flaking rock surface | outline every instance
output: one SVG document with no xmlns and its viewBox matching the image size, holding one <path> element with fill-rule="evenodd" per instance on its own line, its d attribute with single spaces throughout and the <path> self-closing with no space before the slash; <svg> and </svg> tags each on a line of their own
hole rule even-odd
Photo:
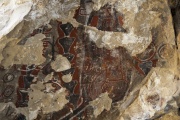
<svg viewBox="0 0 180 120">
<path fill-rule="evenodd" d="M 7 120 L 17 119 L 38 120 L 55 120 L 59 119 L 64 120 L 80 119 L 105 120 L 143 120 L 148 119 L 167 120 L 179 120 L 178 111 L 180 104 L 180 64 L 180 36 L 179 31 L 180 3 L 175 0 L 1 0 L 0 3 L 0 103 L 0 119 Z"/>
</svg>

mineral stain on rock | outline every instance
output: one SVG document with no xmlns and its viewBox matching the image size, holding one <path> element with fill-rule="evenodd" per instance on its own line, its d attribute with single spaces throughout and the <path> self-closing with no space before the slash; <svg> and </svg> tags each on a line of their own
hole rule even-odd
<svg viewBox="0 0 180 120">
<path fill-rule="evenodd" d="M 175 13 L 174 15 L 178 23 L 179 10 L 177 1 L 155 0 L 138 0 L 134 1 L 128 0 L 100 0 L 50 1 L 51 0 L 41 1 L 31 0 L 27 2 L 26 0 L 16 0 L 12 2 L 8 1 L 0 1 L 0 13 L 11 15 L 17 15 L 17 17 L 3 17 L 3 23 L 0 24 L 0 35 L 2 44 L 0 44 L 0 51 L 2 58 L 0 58 L 0 105 L 2 108 L 0 111 L 0 119 L 7 120 L 15 119 L 40 120 L 76 120 L 80 119 L 84 120 L 95 119 L 105 120 L 114 119 L 126 120 L 165 119 L 171 119 L 178 120 L 177 109 L 180 102 L 178 100 L 180 92 L 179 83 L 179 59 L 178 40 L 179 26 L 175 23 L 176 36 L 174 36 L 174 32 L 170 10 L 170 7 L 174 9 Z M 20 14 L 20 9 L 25 9 L 24 13 L 18 18 Z M 32 9 L 24 8 L 28 3 Z M 24 19 L 25 24 L 21 23 L 16 25 Z M 13 2 L 14 8 L 9 8 Z M 176 41 L 173 40 L 177 37 Z M 167 110 L 167 106 L 170 106 Z"/>
<path fill-rule="evenodd" d="M 43 114 L 52 114 L 53 111 L 58 113 L 60 118 L 65 119 L 86 118 L 97 117 L 105 109 L 109 111 L 111 107 L 111 103 L 117 102 L 123 99 L 128 90 L 132 77 L 132 73 L 139 74 L 142 78 L 145 75 L 139 71 L 134 65 L 134 61 L 138 61 L 136 59 L 132 58 L 124 48 L 120 47 L 116 49 L 112 50 L 108 50 L 104 48 L 98 48 L 89 38 L 89 34 L 85 30 L 84 26 L 80 26 L 76 28 L 69 24 L 71 23 L 62 24 L 60 21 L 55 24 L 50 24 L 52 28 L 48 32 L 44 33 L 46 37 L 44 41 L 44 47 L 43 52 L 47 54 L 42 54 L 47 60 L 41 65 L 37 66 L 33 65 L 29 66 L 22 66 L 20 70 L 22 75 L 19 79 L 18 102 L 18 107 L 28 107 L 30 111 L 30 116 L 34 116 L 33 120 L 38 114 L 41 115 L 38 111 L 41 109 Z M 68 93 L 63 95 L 67 98 L 66 102 L 62 103 L 64 107 L 58 107 L 55 111 L 54 104 L 58 102 L 50 104 L 48 102 L 53 100 L 56 98 L 54 94 L 58 94 L 62 95 L 62 93 L 57 92 L 64 88 Z M 52 50 L 51 41 L 54 40 L 54 49 L 56 52 L 53 60 L 47 56 L 51 56 Z M 97 107 L 94 111 L 94 115 L 89 115 L 91 111 L 90 107 L 96 104 L 102 107 Z M 59 35 L 60 36 L 53 39 L 52 40 L 52 36 L 58 36 L 58 35 L 51 32 L 53 29 L 57 29 Z M 105 100 L 109 99 L 108 106 L 103 109 L 102 105 L 107 103 L 101 101 Z M 66 113 L 62 114 L 60 110 L 68 109 Z M 105 94 L 107 98 L 100 97 Z M 48 42 L 45 40 L 47 39 L 51 40 Z M 28 39 L 25 44 L 29 43 Z M 62 102 L 62 98 L 58 100 Z M 37 105 L 41 102 L 41 106 Z M 34 108 L 32 104 L 36 104 Z M 48 111 L 44 109 L 48 107 Z M 153 66 L 148 66 L 149 69 Z M 31 86 L 36 86 L 36 90 L 34 87 Z M 50 39 L 47 37 L 51 36 Z M 55 23 L 55 21 L 51 23 Z M 35 35 L 39 33 L 37 32 Z M 101 103 L 95 102 L 97 101 Z M 44 104 L 48 104 L 48 106 Z M 45 117 L 44 115 L 41 117 Z M 140 58 L 144 59 L 143 57 Z M 48 71 L 50 72 L 43 72 Z M 38 81 L 41 80 L 42 82 Z"/>
</svg>

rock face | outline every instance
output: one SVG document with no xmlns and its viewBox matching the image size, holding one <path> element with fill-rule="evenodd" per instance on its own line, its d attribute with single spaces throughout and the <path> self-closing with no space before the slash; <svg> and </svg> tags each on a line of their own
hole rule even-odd
<svg viewBox="0 0 180 120">
<path fill-rule="evenodd" d="M 86 6 L 90 6 L 90 4 L 84 3 L 80 5 L 82 6 L 79 10 L 84 9 L 84 11 L 88 11 L 89 12 L 81 16 L 80 10 L 79 12 L 80 16 L 76 16 L 77 21 L 82 23 L 83 24 L 93 26 L 87 28 L 87 32 L 88 32 L 91 40 L 95 42 L 98 47 L 105 47 L 108 49 L 112 49 L 121 46 L 125 47 L 131 55 L 135 55 L 144 51 L 152 41 L 152 37 L 155 37 L 152 32 L 152 29 L 155 29 L 161 26 L 163 22 L 164 24 L 161 29 L 161 33 L 165 35 L 167 28 L 169 32 L 170 33 L 166 34 L 170 39 L 174 39 L 173 33 L 174 33 L 172 24 L 170 25 L 164 23 L 172 23 L 171 15 L 167 8 L 168 8 L 168 6 L 167 2 L 163 0 L 159 1 L 138 0 L 132 3 L 131 2 L 133 1 L 129 0 L 117 0 L 114 2 L 110 1 L 112 2 L 108 3 L 113 5 L 103 5 L 108 2 L 106 1 L 99 1 L 101 2 L 96 1 L 94 6 L 96 10 L 92 10 L 88 8 L 90 7 L 83 7 Z M 104 24 L 108 28 L 104 28 L 99 25 Z M 162 21 L 164 20 L 159 16 L 164 16 L 165 19 L 166 17 L 166 21 Z M 77 18 L 83 18 L 88 20 L 83 21 Z M 161 37 L 162 40 L 167 39 L 162 37 Z M 108 22 L 104 21 L 109 18 Z M 90 14 L 89 11 L 93 11 Z M 98 31 L 97 29 L 98 29 L 103 31 Z M 157 9 L 157 8 L 161 8 L 162 9 Z M 86 16 L 87 17 L 82 17 L 82 16 Z M 94 27 L 98 28 L 96 29 L 94 28 Z M 147 17 L 143 17 L 146 16 L 147 14 Z M 169 14 L 166 13 L 169 12 Z M 87 21 L 89 22 L 84 22 Z"/>
<path fill-rule="evenodd" d="M 179 120 L 179 116 L 173 113 L 168 113 L 170 114 L 167 114 L 157 120 Z"/>
<path fill-rule="evenodd" d="M 52 69 L 53 69 L 57 72 L 59 72 L 67 70 L 71 68 L 71 65 L 67 58 L 62 56 L 63 55 L 60 55 L 56 57 L 56 60 L 51 63 Z"/>
<path fill-rule="evenodd" d="M 172 100 L 174 96 L 175 97 L 178 96 L 180 91 L 179 86 L 180 82 L 176 79 L 174 79 L 174 76 L 172 72 L 166 69 L 156 68 L 154 69 L 151 70 L 151 71 L 145 79 L 145 80 L 148 79 L 147 81 L 140 89 L 138 98 L 127 108 L 123 114 L 125 115 L 123 116 L 129 117 L 133 120 L 142 119 L 140 120 L 148 119 L 152 118 L 157 111 L 164 110 L 166 106 L 168 101 Z M 171 82 L 171 84 L 168 83 Z"/>
<path fill-rule="evenodd" d="M 0 3 L 0 17 L 2 21 L 0 23 L 0 107 L 0 119 L 7 120 L 15 119 L 40 120 L 55 120 L 59 119 L 64 120 L 80 119 L 105 120 L 136 120 L 155 119 L 164 120 L 168 119 L 179 120 L 178 109 L 180 106 L 180 67 L 179 63 L 180 54 L 179 47 L 180 43 L 179 26 L 179 18 L 180 14 L 179 7 L 180 3 L 175 0 L 71 0 L 2 0 Z"/>
<path fill-rule="evenodd" d="M 29 108 L 30 116 L 29 114 L 29 119 L 35 119 L 37 117 L 38 111 L 39 110 L 41 109 L 43 113 L 43 114 L 47 114 L 51 112 L 51 111 L 55 111 L 55 112 L 62 109 L 64 106 L 64 105 L 68 103 L 68 100 L 65 98 L 67 93 L 66 94 L 66 89 L 64 88 L 62 88 L 54 93 L 54 94 L 49 92 L 49 93 L 42 92 L 43 89 L 49 89 L 46 84 L 46 88 L 43 84 L 43 83 L 38 82 L 37 84 L 33 85 L 31 85 L 32 92 L 31 90 L 29 93 L 29 98 L 31 99 L 28 104 Z"/>
<path fill-rule="evenodd" d="M 43 42 L 40 40 L 42 40 L 46 37 L 42 34 L 38 34 L 34 36 L 30 38 L 29 38 L 25 44 L 26 45 L 17 45 L 18 40 L 13 40 L 13 41 L 8 43 L 5 48 L 4 48 L 2 53 L 4 58 L 2 61 L 3 66 L 6 68 L 12 66 L 14 64 L 25 64 L 29 65 L 34 64 L 39 65 L 45 62 L 45 58 L 42 56 L 43 52 L 42 50 L 43 48 Z"/>
<path fill-rule="evenodd" d="M 100 113 L 101 115 L 101 113 L 104 109 L 108 111 L 110 110 L 112 102 L 112 99 L 109 98 L 108 93 L 104 93 L 100 95 L 98 99 L 97 97 L 93 102 L 92 100 L 89 104 L 94 108 L 94 113 L 93 113 L 96 118 Z"/>
<path fill-rule="evenodd" d="M 1 20 L 0 27 L 0 38 L 2 38 L 2 36 L 8 34 L 18 23 L 22 21 L 25 16 L 30 12 L 32 4 L 33 4 L 31 0 L 30 1 L 28 0 L 2 0 L 0 3 L 1 8 L 0 11 L 1 17 L 0 15 Z"/>
</svg>

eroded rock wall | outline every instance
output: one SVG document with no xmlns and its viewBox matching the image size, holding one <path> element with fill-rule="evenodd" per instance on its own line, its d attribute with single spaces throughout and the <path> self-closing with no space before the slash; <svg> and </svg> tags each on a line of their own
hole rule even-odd
<svg viewBox="0 0 180 120">
<path fill-rule="evenodd" d="M 122 120 L 169 119 L 178 120 L 177 110 L 180 103 L 178 99 L 180 94 L 179 69 L 179 16 L 180 14 L 177 0 L 138 0 L 134 1 L 130 0 L 41 0 L 2 0 L 0 3 L 0 10 L 2 22 L 0 24 L 0 87 L 0 104 L 2 108 L 0 112 L 0 118 L 5 119 L 18 119 L 21 117 L 31 120 L 35 119 L 39 120 L 48 119 L 102 119 L 106 120 L 113 119 Z M 172 13 L 171 8 L 175 9 L 175 14 Z"/>
</svg>

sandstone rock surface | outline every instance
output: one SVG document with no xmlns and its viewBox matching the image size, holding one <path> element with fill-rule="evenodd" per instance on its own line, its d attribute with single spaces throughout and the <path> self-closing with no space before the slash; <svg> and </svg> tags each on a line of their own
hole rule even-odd
<svg viewBox="0 0 180 120">
<path fill-rule="evenodd" d="M 24 116 L 27 120 L 44 119 L 88 119 L 107 120 L 111 119 L 116 120 L 143 120 L 147 119 L 168 120 L 179 120 L 180 118 L 177 113 L 180 106 L 180 45 L 180 3 L 176 0 L 0 0 L 0 7 L 0 86 L 0 119 L 8 120 Z"/>
</svg>

